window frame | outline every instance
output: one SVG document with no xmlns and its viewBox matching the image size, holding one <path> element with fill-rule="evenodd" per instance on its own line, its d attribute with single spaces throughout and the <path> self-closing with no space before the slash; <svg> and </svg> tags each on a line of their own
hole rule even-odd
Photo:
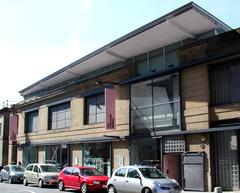
<svg viewBox="0 0 240 193">
<path fill-rule="evenodd" d="M 33 110 L 35 111 L 26 112 L 25 115 L 25 122 L 24 133 L 37 133 L 39 129 L 39 110 Z M 30 122 L 31 120 L 31 124 L 30 126 Z M 37 123 L 34 122 L 37 121 Z M 36 119 L 38 120 L 35 120 Z M 38 125 L 35 125 L 36 124 Z"/>
<path fill-rule="evenodd" d="M 105 93 L 103 92 L 98 94 L 87 96 L 84 99 L 84 125 L 100 124 L 105 122 L 106 111 L 105 108 Z M 90 113 L 90 106 L 89 102 L 92 98 L 94 102 L 95 103 L 91 106 L 94 108 L 94 113 Z M 98 106 L 102 105 L 102 111 L 98 112 Z M 103 115 L 103 120 L 98 121 L 99 119 L 99 115 Z M 94 117 L 94 121 L 90 121 L 90 116 L 92 116 Z M 102 100 L 98 100 L 101 96 Z"/>
<path fill-rule="evenodd" d="M 123 167 L 125 168 L 120 168 L 116 171 L 114 175 L 117 177 L 125 177 L 128 172 L 128 168 Z M 125 172 L 123 176 L 121 175 L 117 175 L 118 172 L 122 170 L 124 170 L 124 172 Z"/>
<path fill-rule="evenodd" d="M 210 97 L 209 95 L 210 101 L 210 106 L 215 106 L 229 104 L 239 103 L 240 101 L 240 97 L 236 98 L 236 94 L 234 92 L 234 88 L 236 88 L 236 84 L 234 81 L 234 73 L 236 73 L 233 69 L 238 66 L 238 73 L 240 68 L 240 63 L 238 62 L 226 62 L 228 61 L 220 63 L 214 64 L 208 66 L 209 79 L 210 87 Z M 238 91 L 239 93 L 240 91 L 239 87 L 240 87 L 239 81 L 237 85 Z M 223 70 L 223 72 L 220 72 L 221 67 Z M 218 97 L 221 96 L 221 98 Z"/>
<path fill-rule="evenodd" d="M 62 103 L 51 106 L 48 107 L 48 130 L 55 130 L 69 128 L 71 127 L 71 102 L 69 101 Z M 64 126 L 63 126 L 60 124 L 61 122 L 64 123 Z M 61 116 L 64 116 L 64 118 L 61 118 Z M 54 124 L 52 123 L 55 123 L 55 126 L 53 127 Z"/>
<path fill-rule="evenodd" d="M 130 134 L 144 133 L 149 132 L 153 132 L 158 133 L 156 132 L 175 131 L 179 131 L 182 129 L 181 104 L 181 98 L 180 73 L 176 73 L 168 74 L 160 77 L 150 78 L 146 80 L 137 82 L 131 85 L 130 90 L 130 120 L 131 118 L 130 125 L 131 123 L 130 130 Z M 167 106 L 172 114 L 172 118 L 167 118 L 173 122 L 170 123 L 173 124 L 168 126 L 160 125 L 157 121 L 162 121 L 157 119 L 156 110 L 162 107 Z M 156 97 L 156 90 L 154 90 L 154 84 L 159 82 L 160 83 L 165 82 L 170 83 L 171 87 L 162 87 L 168 90 L 168 88 L 171 92 L 167 92 L 166 91 L 167 101 L 157 102 L 155 101 Z M 137 95 L 133 94 L 135 88 L 138 94 L 137 88 L 137 84 L 141 86 L 141 84 L 152 85 L 147 98 L 146 96 L 146 104 L 141 105 L 135 104 L 137 103 L 141 95 Z M 137 126 L 136 128 L 134 123 L 138 124 L 138 122 L 133 122 L 135 121 L 134 116 L 138 114 L 143 114 L 145 110 L 150 113 L 148 114 L 145 113 L 145 117 L 151 117 L 149 122 L 145 121 L 145 126 L 141 128 Z M 172 92 L 171 96 L 168 95 Z M 149 96 L 151 98 L 149 101 Z"/>
</svg>

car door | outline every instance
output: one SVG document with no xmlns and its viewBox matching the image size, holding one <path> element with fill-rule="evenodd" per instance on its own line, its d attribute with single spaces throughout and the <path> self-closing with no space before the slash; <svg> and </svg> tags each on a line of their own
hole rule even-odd
<svg viewBox="0 0 240 193">
<path fill-rule="evenodd" d="M 64 172 L 62 178 L 63 182 L 66 188 L 67 187 L 71 187 L 71 175 L 73 168 L 71 167 L 67 167 Z"/>
<path fill-rule="evenodd" d="M 74 167 L 72 173 L 71 181 L 72 185 L 71 183 L 72 187 L 73 187 L 77 189 L 81 188 L 80 187 L 80 172 L 78 167 Z"/>
<path fill-rule="evenodd" d="M 40 170 L 38 166 L 39 165 L 35 165 L 33 169 L 32 176 L 32 182 L 34 183 L 38 183 L 39 175 L 39 170 Z"/>
<path fill-rule="evenodd" d="M 124 182 L 124 192 L 133 193 L 137 193 L 141 192 L 142 188 L 142 183 L 140 177 L 140 175 L 136 168 L 131 167 L 128 169 L 127 176 L 127 177 Z"/>
<path fill-rule="evenodd" d="M 4 166 L 4 167 L 1 172 L 2 172 L 2 179 L 4 180 L 8 180 L 8 178 L 10 170 L 9 166 Z"/>
<path fill-rule="evenodd" d="M 32 182 L 32 170 L 34 166 L 35 165 L 30 164 L 32 165 L 28 165 L 25 171 L 24 175 L 28 182 Z"/>
<path fill-rule="evenodd" d="M 124 193 L 124 191 L 126 191 L 124 187 L 123 186 L 126 179 L 127 167 L 123 167 L 119 169 L 118 169 L 112 177 L 112 182 L 114 186 L 118 193 L 119 192 Z"/>
</svg>

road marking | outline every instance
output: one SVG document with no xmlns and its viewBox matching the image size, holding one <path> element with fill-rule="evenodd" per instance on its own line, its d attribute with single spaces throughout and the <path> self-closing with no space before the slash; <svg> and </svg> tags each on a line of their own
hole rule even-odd
<svg viewBox="0 0 240 193">
<path fill-rule="evenodd" d="M 18 192 L 25 192 L 23 193 L 27 192 L 32 193 L 36 193 L 36 192 L 29 190 L 21 190 Z"/>
</svg>

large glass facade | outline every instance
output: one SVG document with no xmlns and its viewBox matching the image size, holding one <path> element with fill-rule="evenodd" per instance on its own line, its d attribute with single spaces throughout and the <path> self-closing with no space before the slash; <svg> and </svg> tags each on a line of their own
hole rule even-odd
<svg viewBox="0 0 240 193">
<path fill-rule="evenodd" d="M 46 146 L 46 163 L 50 163 L 54 164 L 58 167 L 60 168 L 64 167 L 69 164 L 69 146 L 65 144 L 63 145 L 52 145 Z"/>
<path fill-rule="evenodd" d="M 89 166 L 97 168 L 98 170 L 106 175 L 110 176 L 111 174 L 111 144 L 109 143 L 87 143 L 83 145 L 83 165 L 85 166 Z"/>
<path fill-rule="evenodd" d="M 131 85 L 131 132 L 134 133 L 139 133 L 137 132 L 145 133 L 168 130 L 174 130 L 179 129 L 180 125 L 180 112 L 179 89 L 179 81 L 178 74 L 174 74 L 172 75 L 168 75 L 163 77 L 150 80 L 135 84 Z"/>
<path fill-rule="evenodd" d="M 137 139 L 131 140 L 131 164 L 141 164 L 147 161 L 152 160 L 159 160 L 160 163 L 160 152 L 158 143 L 159 144 L 160 144 L 157 139 L 147 138 L 143 138 L 145 139 Z"/>
<path fill-rule="evenodd" d="M 37 163 L 38 161 L 38 150 L 36 146 L 32 146 L 28 145 L 27 146 L 23 146 L 23 153 L 22 164 L 25 168 L 28 164 L 33 163 Z"/>
</svg>

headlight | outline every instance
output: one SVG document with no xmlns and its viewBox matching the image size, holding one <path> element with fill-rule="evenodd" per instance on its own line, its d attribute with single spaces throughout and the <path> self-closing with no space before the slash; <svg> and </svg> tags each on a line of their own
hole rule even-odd
<svg viewBox="0 0 240 193">
<path fill-rule="evenodd" d="M 101 183 L 98 181 L 93 181 L 93 184 L 97 184 L 96 185 Z"/>
</svg>

